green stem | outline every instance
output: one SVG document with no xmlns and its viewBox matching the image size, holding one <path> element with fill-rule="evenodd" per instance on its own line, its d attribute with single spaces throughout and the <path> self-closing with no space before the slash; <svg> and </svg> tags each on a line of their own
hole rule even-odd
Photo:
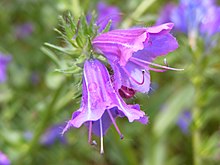
<svg viewBox="0 0 220 165">
<path fill-rule="evenodd" d="M 194 165 L 201 165 L 202 163 L 201 157 L 200 157 L 201 139 L 201 115 L 202 105 L 201 101 L 202 89 L 201 91 L 202 85 L 202 72 L 203 72 L 199 58 L 195 64 L 195 68 L 198 68 L 196 69 L 195 70 L 195 74 L 193 74 L 192 80 L 194 87 L 195 91 L 194 104 L 192 110 L 193 125 L 192 136 L 193 157 L 193 161 Z"/>
<path fill-rule="evenodd" d="M 18 161 L 18 164 L 23 164 L 27 155 L 29 155 L 33 156 L 35 152 L 39 146 L 38 147 L 39 141 L 39 140 L 41 136 L 44 132 L 48 126 L 51 120 L 53 111 L 55 107 L 54 106 L 56 102 L 62 88 L 62 86 L 60 86 L 56 91 L 51 101 L 48 105 L 43 114 L 42 115 L 42 119 L 36 129 L 34 136 L 29 145 L 27 149 L 21 156 Z"/>
<path fill-rule="evenodd" d="M 192 136 L 193 153 L 193 159 L 194 165 L 201 165 L 200 150 L 201 141 L 200 130 L 200 113 L 201 109 L 195 104 L 193 110 L 192 115 L 194 123 L 195 124 L 193 129 Z"/>
<path fill-rule="evenodd" d="M 143 0 L 132 14 L 128 16 L 125 20 L 122 25 L 122 27 L 126 28 L 130 26 L 132 23 L 132 21 L 138 19 L 151 5 L 157 0 Z"/>
</svg>

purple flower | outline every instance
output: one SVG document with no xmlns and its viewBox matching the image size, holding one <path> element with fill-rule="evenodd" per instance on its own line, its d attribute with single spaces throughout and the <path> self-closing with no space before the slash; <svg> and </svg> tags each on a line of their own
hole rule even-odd
<svg viewBox="0 0 220 165">
<path fill-rule="evenodd" d="M 6 72 L 7 68 L 8 65 L 11 60 L 11 56 L 7 56 L 3 55 L 0 51 L 0 83 L 2 83 L 6 81 L 7 80 L 7 76 Z"/>
<path fill-rule="evenodd" d="M 10 165 L 11 164 L 10 161 L 6 155 L 0 151 L 0 165 Z"/>
<path fill-rule="evenodd" d="M 127 117 L 130 123 L 136 120 L 147 125 L 148 119 L 143 111 L 141 111 L 139 105 L 127 105 L 123 100 L 118 93 L 114 88 L 111 81 L 110 76 L 106 68 L 99 60 L 94 59 L 90 59 L 85 61 L 84 65 L 83 76 L 82 99 L 80 108 L 72 114 L 72 119 L 68 121 L 66 126 L 63 131 L 64 133 L 71 127 L 79 128 L 83 123 L 87 126 L 89 130 L 89 136 L 88 140 L 91 144 L 91 134 L 93 133 L 101 137 L 101 153 L 103 153 L 103 137 L 112 123 L 114 125 L 121 138 L 124 138 L 120 131 L 115 121 L 115 117 Z"/>
<path fill-rule="evenodd" d="M 54 126 L 48 128 L 42 136 L 41 135 L 40 142 L 41 144 L 46 146 L 50 146 L 56 142 L 54 141 L 60 141 L 61 143 L 66 144 L 66 138 L 64 136 L 60 136 L 61 134 L 62 129 L 64 126 L 64 124 L 57 124 L 53 125 Z"/>
<path fill-rule="evenodd" d="M 191 112 L 187 111 L 184 111 L 179 117 L 177 123 L 177 124 L 185 135 L 186 134 L 188 133 L 188 128 L 192 120 L 192 117 Z"/>
<path fill-rule="evenodd" d="M 123 86 L 133 90 L 145 93 L 149 91 L 150 85 L 150 77 L 149 70 L 157 71 L 162 72 L 168 69 L 177 70 L 166 66 L 162 66 L 151 62 L 158 56 L 161 56 L 173 51 L 179 46 L 175 38 L 169 33 L 173 26 L 172 22 L 158 26 L 151 27 L 145 28 L 134 28 L 123 30 L 113 30 L 102 34 L 93 39 L 92 43 L 95 51 L 104 55 L 108 60 L 114 72 L 114 85 L 116 89 L 120 89 Z M 150 67 L 155 66 L 164 69 L 162 70 Z"/>
<path fill-rule="evenodd" d="M 120 11 L 117 7 L 113 6 L 109 6 L 103 2 L 99 2 L 97 5 L 97 15 L 96 25 L 99 27 L 98 32 L 102 32 L 105 28 L 111 19 L 111 23 L 110 30 L 115 29 L 118 25 L 121 20 L 121 15 Z M 88 23 L 90 23 L 91 19 L 92 19 L 92 15 L 91 14 L 87 14 L 86 18 Z"/>
<path fill-rule="evenodd" d="M 99 2 L 97 7 L 98 17 L 96 22 L 99 27 L 99 32 L 101 32 L 106 26 L 110 20 L 112 21 L 111 25 L 110 30 L 115 29 L 120 21 L 121 20 L 120 11 L 117 7 L 113 6 L 109 6 L 103 2 Z"/>
<path fill-rule="evenodd" d="M 182 32 L 187 33 L 191 35 L 195 33 L 199 33 L 201 35 L 206 39 L 218 32 L 220 31 L 220 7 L 216 6 L 215 1 L 213 0 L 181 0 L 178 6 L 176 6 L 172 4 L 168 4 L 161 13 L 159 18 L 157 22 L 157 24 L 165 23 L 166 22 L 173 22 L 175 25 L 175 29 Z M 164 12 L 169 11 L 168 14 Z"/>
<path fill-rule="evenodd" d="M 15 34 L 18 39 L 23 39 L 29 36 L 33 33 L 34 29 L 34 27 L 32 23 L 28 22 L 17 26 L 16 25 Z"/>
</svg>

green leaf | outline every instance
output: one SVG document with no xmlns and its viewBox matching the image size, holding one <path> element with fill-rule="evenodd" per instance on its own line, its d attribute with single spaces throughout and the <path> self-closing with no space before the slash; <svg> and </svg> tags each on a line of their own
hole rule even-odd
<svg viewBox="0 0 220 165">
<path fill-rule="evenodd" d="M 190 105 L 192 102 L 194 94 L 194 90 L 192 86 L 188 85 L 189 86 L 185 86 L 180 89 L 177 90 L 172 96 L 168 98 L 168 101 L 164 103 L 164 107 L 158 115 L 155 120 L 155 122 L 153 130 L 155 134 L 159 137 L 167 132 L 167 133 L 169 132 L 168 130 L 174 125 L 175 125 L 179 115 L 184 109 L 190 107 Z"/>
<path fill-rule="evenodd" d="M 101 33 L 105 33 L 109 31 L 112 23 L 112 20 L 109 20 L 107 25 L 106 25 L 104 29 Z"/>
<path fill-rule="evenodd" d="M 44 47 L 41 47 L 41 51 L 47 55 L 49 57 L 59 66 L 61 66 L 61 64 L 59 60 L 54 53 L 50 50 Z"/>
</svg>

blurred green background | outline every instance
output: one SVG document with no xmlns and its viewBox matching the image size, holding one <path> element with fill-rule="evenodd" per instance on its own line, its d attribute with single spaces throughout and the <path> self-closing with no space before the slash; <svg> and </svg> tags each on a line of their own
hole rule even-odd
<svg viewBox="0 0 220 165">
<path fill-rule="evenodd" d="M 134 165 L 138 164 L 147 165 L 188 165 L 193 164 L 195 132 L 199 133 L 200 146 L 198 146 L 199 156 L 204 164 L 216 165 L 220 163 L 220 103 L 220 52 L 219 43 L 209 51 L 205 52 L 202 39 L 198 41 L 198 48 L 195 53 L 189 46 L 187 36 L 180 34 L 174 34 L 179 43 L 179 48 L 175 51 L 166 56 L 169 65 L 178 68 L 185 68 L 183 72 L 168 71 L 164 73 L 151 72 L 152 90 L 149 94 L 137 94 L 135 98 L 127 101 L 131 103 L 139 103 L 143 111 L 149 116 L 150 122 L 146 127 L 137 122 L 129 123 L 126 118 L 116 120 L 125 137 L 122 141 L 113 127 L 110 128 L 104 139 L 105 155 L 99 155 L 99 146 L 90 146 L 87 142 L 87 130 L 84 126 L 79 129 L 72 129 L 62 138 L 60 134 L 65 121 L 69 120 L 73 111 L 77 110 L 80 105 L 80 90 L 76 81 L 80 79 L 82 75 L 64 74 L 54 71 L 58 67 L 47 54 L 53 53 L 57 55 L 58 59 L 62 59 L 61 53 L 43 48 L 45 42 L 63 46 L 62 38 L 53 29 L 61 27 L 58 17 L 64 15 L 66 11 L 70 11 L 77 19 L 82 12 L 95 11 L 98 1 L 82 0 L 0 0 L 0 52 L 11 55 L 12 59 L 7 69 L 8 77 L 5 83 L 0 84 L 0 150 L 6 154 L 13 164 L 69 165 L 74 164 L 85 165 L 89 164 L 104 165 L 110 164 Z M 157 0 L 137 0 L 133 1 L 127 0 L 122 1 L 110 0 L 104 2 L 119 7 L 122 13 L 122 21 L 120 26 L 124 28 L 137 25 L 153 26 L 162 7 L 169 1 Z M 190 113 L 197 108 L 201 112 L 197 121 L 191 121 L 190 117 L 184 117 L 185 111 Z M 182 117 L 187 126 L 185 133 L 178 124 L 181 117 Z M 157 58 L 157 63 L 163 63 L 164 57 Z M 55 125 L 56 129 L 49 129 Z M 46 134 L 49 130 L 52 135 Z M 100 138 L 95 137 L 98 143 Z M 55 143 L 49 144 L 53 139 Z"/>
</svg>

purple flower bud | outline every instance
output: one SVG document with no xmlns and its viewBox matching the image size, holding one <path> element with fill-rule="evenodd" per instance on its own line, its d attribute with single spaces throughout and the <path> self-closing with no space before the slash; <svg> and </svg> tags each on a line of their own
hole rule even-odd
<svg viewBox="0 0 220 165">
<path fill-rule="evenodd" d="M 101 153 L 103 153 L 103 137 L 112 123 L 114 125 L 121 138 L 124 138 L 120 131 L 115 121 L 115 117 L 127 117 L 130 123 L 136 120 L 147 125 L 148 119 L 143 111 L 141 111 L 139 105 L 127 105 L 114 88 L 111 81 L 110 76 L 105 66 L 98 60 L 95 59 L 85 60 L 84 66 L 83 77 L 82 97 L 81 106 L 78 110 L 73 113 L 72 118 L 67 124 L 62 133 L 64 133 L 71 127 L 79 128 L 83 123 L 87 126 L 89 130 L 89 136 L 88 140 L 91 144 L 91 134 L 93 133 L 96 135 L 100 136 L 101 140 Z"/>
<path fill-rule="evenodd" d="M 116 28 L 118 24 L 121 20 L 120 11 L 117 7 L 113 6 L 109 6 L 103 2 L 99 2 L 97 7 L 98 17 L 96 22 L 99 27 L 99 32 L 102 32 L 110 20 L 112 21 L 110 29 L 111 30 Z"/>
<path fill-rule="evenodd" d="M 0 51 L 0 83 L 2 83 L 6 81 L 7 79 L 7 72 L 6 74 L 7 67 L 9 63 L 11 60 L 11 56 L 7 56 L 3 55 Z"/>
<path fill-rule="evenodd" d="M 178 46 L 176 39 L 169 33 L 173 26 L 173 23 L 167 23 L 159 26 L 150 27 L 146 28 L 136 28 L 121 30 L 113 30 L 102 34 L 98 36 L 92 41 L 93 47 L 95 51 L 104 55 L 108 60 L 114 72 L 114 85 L 116 89 L 120 89 L 123 86 L 133 90 L 145 93 L 149 91 L 150 85 L 150 79 L 149 70 L 161 72 L 168 70 L 178 70 L 167 66 L 162 66 L 151 62 L 157 57 L 164 55 L 175 50 Z M 151 66 L 155 66 L 163 69 L 162 70 L 150 67 Z"/>
<path fill-rule="evenodd" d="M 10 161 L 6 155 L 0 151 L 0 165 L 10 165 L 11 164 Z"/>
<path fill-rule="evenodd" d="M 182 113 L 181 114 L 178 119 L 177 124 L 180 128 L 184 134 L 187 134 L 189 130 L 188 129 L 189 126 L 192 120 L 192 116 L 190 112 L 189 111 L 185 111 Z"/>
<path fill-rule="evenodd" d="M 59 141 L 64 144 L 66 144 L 66 138 L 63 136 L 61 136 L 62 129 L 64 126 L 64 124 L 57 124 L 53 125 L 54 126 L 48 128 L 42 136 L 41 135 L 40 142 L 41 144 L 46 146 L 50 146 L 56 142 L 54 141 Z"/>
<path fill-rule="evenodd" d="M 117 7 L 113 6 L 109 6 L 103 2 L 99 2 L 97 6 L 97 14 L 98 16 L 96 21 L 96 25 L 99 26 L 98 32 L 102 32 L 108 24 L 110 20 L 111 22 L 110 30 L 115 29 L 118 25 L 121 20 L 121 15 L 120 11 Z M 92 16 L 90 12 L 86 17 L 87 22 L 90 23 Z"/>
<path fill-rule="evenodd" d="M 28 22 L 17 26 L 15 30 L 15 34 L 18 39 L 23 39 L 29 36 L 33 33 L 34 29 L 34 27 L 32 23 Z"/>
</svg>

